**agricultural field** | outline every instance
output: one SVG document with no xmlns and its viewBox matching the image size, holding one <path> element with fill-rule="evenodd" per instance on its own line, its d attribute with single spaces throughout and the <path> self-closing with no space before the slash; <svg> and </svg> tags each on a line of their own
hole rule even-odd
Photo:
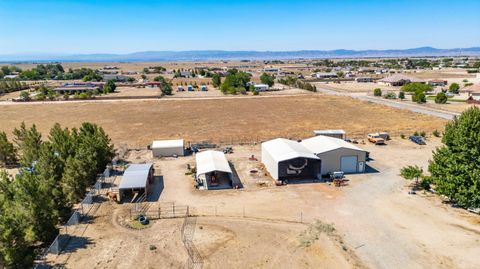
<svg viewBox="0 0 480 269">
<path fill-rule="evenodd" d="M 13 104 L 0 106 L 0 130 L 9 133 L 23 121 L 29 124 L 35 123 L 41 132 L 46 132 L 56 122 L 69 127 L 77 126 L 79 122 L 88 121 L 100 124 L 110 135 L 115 144 L 125 143 L 131 146 L 145 146 L 155 139 L 182 138 L 192 141 L 210 140 L 215 142 L 248 141 L 258 141 L 275 137 L 302 138 L 310 136 L 315 129 L 345 129 L 350 136 L 363 139 L 367 133 L 380 130 L 390 131 L 393 135 L 408 134 L 418 131 L 430 132 L 442 129 L 444 120 L 415 113 L 343 97 L 319 94 L 307 95 L 297 96 L 274 96 L 217 98 L 188 100 L 166 99 L 138 101 L 83 101 L 63 103 L 36 104 Z"/>
</svg>

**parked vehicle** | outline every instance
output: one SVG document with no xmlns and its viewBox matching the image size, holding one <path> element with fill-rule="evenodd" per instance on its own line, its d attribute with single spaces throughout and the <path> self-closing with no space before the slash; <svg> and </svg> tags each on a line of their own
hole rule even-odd
<svg viewBox="0 0 480 269">
<path fill-rule="evenodd" d="M 413 136 L 413 135 L 409 137 L 410 140 L 415 143 L 419 145 L 426 145 L 426 143 L 423 137 L 419 136 Z"/>
<path fill-rule="evenodd" d="M 380 132 L 378 133 L 380 137 L 382 137 L 385 141 L 390 140 L 390 136 L 389 133 L 385 132 Z"/>
<path fill-rule="evenodd" d="M 368 134 L 368 141 L 375 144 L 376 145 L 381 145 L 385 144 L 385 139 L 381 137 L 378 133 L 370 133 L 372 134 Z"/>
</svg>

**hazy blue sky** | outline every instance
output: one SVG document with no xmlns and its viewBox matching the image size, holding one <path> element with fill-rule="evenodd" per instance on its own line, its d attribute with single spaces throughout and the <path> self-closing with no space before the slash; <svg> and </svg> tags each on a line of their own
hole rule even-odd
<svg viewBox="0 0 480 269">
<path fill-rule="evenodd" d="M 269 1 L 215 1 L 211 0 L 197 1 L 162 1 L 86 0 L 80 1 L 54 0 L 0 0 L 0 54 L 32 52 L 57 53 L 90 53 L 95 52 L 124 53 L 151 50 L 248 50 L 357 49 L 373 49 L 408 48 L 426 46 L 445 48 L 480 46 L 480 0 L 464 1 L 460 0 L 450 1 L 347 1 L 301 1 Z"/>
</svg>

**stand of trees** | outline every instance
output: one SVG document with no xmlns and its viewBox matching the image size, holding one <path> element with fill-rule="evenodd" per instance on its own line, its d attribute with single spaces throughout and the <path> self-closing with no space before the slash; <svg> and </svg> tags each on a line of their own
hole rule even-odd
<svg viewBox="0 0 480 269">
<path fill-rule="evenodd" d="M 20 73 L 20 79 L 27 80 L 42 80 L 46 79 L 61 80 L 65 80 L 82 79 L 85 81 L 102 81 L 102 76 L 95 70 L 89 68 L 73 69 L 69 69 L 67 73 L 61 64 L 49 64 L 45 65 L 41 64 L 30 70 L 25 70 Z"/>
<path fill-rule="evenodd" d="M 275 77 L 272 75 L 266 74 L 268 73 L 263 73 L 260 77 L 261 82 L 264 84 L 269 85 L 267 86 L 272 87 L 274 85 L 275 81 Z"/>
<path fill-rule="evenodd" d="M 446 125 L 442 140 L 444 146 L 435 151 L 429 165 L 429 171 L 431 174 L 431 181 L 435 184 L 437 193 L 447 196 L 455 203 L 462 207 L 467 208 L 471 207 L 476 208 L 480 208 L 480 113 L 480 108 L 476 107 L 472 107 L 450 122 Z"/>
<path fill-rule="evenodd" d="M 25 82 L 21 82 L 14 80 L 3 80 L 5 81 L 0 81 L 0 94 L 8 93 L 10 92 L 24 90 L 29 88 L 29 87 Z"/>
<path fill-rule="evenodd" d="M 316 92 L 316 86 L 313 85 L 307 82 L 303 82 L 294 77 L 288 76 L 288 77 L 280 79 L 277 81 L 280 83 L 288 86 L 295 87 L 306 90 L 314 92 Z"/>
<path fill-rule="evenodd" d="M 114 150 L 109 137 L 100 126 L 89 123 L 83 123 L 80 128 L 66 129 L 57 124 L 51 129 L 48 137 L 45 141 L 34 125 L 28 128 L 23 122 L 20 127 L 13 130 L 13 143 L 9 142 L 4 133 L 0 134 L 0 149 L 2 156 L 8 156 L 18 158 L 20 166 L 19 173 L 14 177 L 10 176 L 5 170 L 0 171 L 0 255 L 5 265 L 11 268 L 29 268 L 42 247 L 46 247 L 58 233 L 58 225 L 67 221 L 74 204 L 79 202 L 85 195 L 87 186 L 94 183 L 97 173 L 101 172 L 114 156 Z"/>
<path fill-rule="evenodd" d="M 247 73 L 242 71 L 238 71 L 237 69 L 230 69 L 232 70 L 228 70 L 228 74 L 225 78 L 220 87 L 221 92 L 225 94 L 235 94 L 240 93 L 245 94 L 247 90 L 251 77 L 251 75 Z"/>
</svg>

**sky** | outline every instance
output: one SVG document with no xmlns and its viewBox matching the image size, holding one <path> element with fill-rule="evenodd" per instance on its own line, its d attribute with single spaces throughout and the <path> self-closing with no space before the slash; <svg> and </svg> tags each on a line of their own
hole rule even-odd
<svg viewBox="0 0 480 269">
<path fill-rule="evenodd" d="M 480 0 L 431 1 L 423 0 L 372 1 L 332 0 L 327 1 L 277 0 L 214 1 L 210 0 L 197 1 L 87 0 L 0 0 L 0 55 L 26 53 L 68 54 L 107 53 L 127 53 L 143 51 L 222 50 L 247 50 L 270 51 L 302 50 L 365 49 L 402 49 L 429 46 L 440 48 L 460 48 L 480 46 Z"/>
</svg>

